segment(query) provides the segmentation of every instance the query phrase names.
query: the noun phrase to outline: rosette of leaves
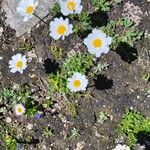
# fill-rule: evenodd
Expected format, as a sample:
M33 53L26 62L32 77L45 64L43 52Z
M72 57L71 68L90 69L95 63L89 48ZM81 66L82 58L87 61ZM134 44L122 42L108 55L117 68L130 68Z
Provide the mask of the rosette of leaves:
M110 11L111 7L112 7L121 2L123 0L92 0L93 7L94 5L95 7L96 12L98 10L106 12Z
M134 25L134 22L129 19L124 18L120 18L117 20L112 20L105 26L107 27L102 27L102 30L108 35L113 38L112 47L112 49L116 49L119 45L121 43L125 43L132 47L134 47L134 45L136 41L141 39L143 34L143 32L137 31Z

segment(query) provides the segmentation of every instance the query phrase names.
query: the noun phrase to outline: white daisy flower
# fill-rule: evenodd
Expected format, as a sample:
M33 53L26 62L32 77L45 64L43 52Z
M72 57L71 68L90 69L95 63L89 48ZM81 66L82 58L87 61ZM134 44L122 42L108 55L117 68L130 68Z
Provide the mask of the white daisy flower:
M88 50L91 54L95 54L97 56L95 57L100 57L103 52L104 54L108 53L110 49L109 46L112 42L112 38L110 37L106 37L106 35L103 31L96 29L95 28L92 32L92 33L89 34L87 38L84 39L84 44L87 46Z
M24 17L23 21L25 21L25 22L29 20L29 19L33 17L33 12L34 14L35 9L38 5L38 2L34 0L22 0L19 2L19 6L17 7L17 11L20 15Z
M70 22L69 21L67 17L65 20L61 17L59 18L55 18L53 22L52 20L50 23L50 36L54 38L56 40L62 37L63 41L66 35L67 36L72 33L73 33L73 29L72 31L73 25L68 23Z
M88 84L88 79L86 79L86 76L81 74L82 73L75 72L71 78L68 78L68 81L67 86L72 92L85 91Z
M129 146L125 145L118 144L113 150L130 150Z
M15 112L17 116L22 115L25 113L25 107L21 104L17 104L15 107Z
M80 14L83 8L83 6L81 4L81 0L59 0L60 5L61 9L61 13L65 16L69 15L70 14L75 14L73 13L77 14Z
M27 67L27 61L26 56L23 56L19 53L13 56L12 57L10 61L9 62L9 68L11 69L10 72L15 73L18 71L19 72L22 74L24 69L25 70Z

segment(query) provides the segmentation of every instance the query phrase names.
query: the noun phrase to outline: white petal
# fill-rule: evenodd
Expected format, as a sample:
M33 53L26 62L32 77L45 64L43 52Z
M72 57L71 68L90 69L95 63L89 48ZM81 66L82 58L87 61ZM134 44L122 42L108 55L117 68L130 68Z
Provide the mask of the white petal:
M23 15L26 13L24 11L21 7L17 7L17 13L19 13Z
M107 54L109 51L110 50L108 46L106 46L104 47L103 48L101 51L103 51L101 52Z
M12 73L16 73L17 72L16 68L13 68L9 71Z
M21 69L22 70L17 70L22 74L23 74L23 70Z
M65 16L70 15L68 14L72 14L68 11L63 9L61 9L61 13Z
M65 38L65 36L62 36L62 40L66 39Z
M25 54L22 58L22 60L25 64L27 61Z
M38 2L35 2L35 5L33 6L37 7L38 6Z
M95 54L98 59L100 57L102 53L100 52L96 52Z
M75 12L78 14L80 14L82 12L83 6L79 6L76 10Z
M22 56L19 52L17 55L16 53L17 60L23 59L22 58Z
M107 43L109 46L112 42L112 38L111 37L107 37Z
M26 22L34 16L32 15L28 16L30 15L26 16L25 16L23 20L25 22Z

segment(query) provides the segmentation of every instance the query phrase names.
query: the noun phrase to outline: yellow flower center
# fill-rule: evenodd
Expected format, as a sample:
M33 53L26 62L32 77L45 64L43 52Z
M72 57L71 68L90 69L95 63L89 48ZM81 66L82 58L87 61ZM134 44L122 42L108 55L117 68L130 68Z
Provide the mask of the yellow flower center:
M72 11L75 10L76 5L75 2L71 1L69 1L67 5L68 10Z
M95 39L93 42L94 47L97 48L101 48L103 43L101 39Z
M23 109L22 111L22 108L18 108L18 112L21 113L22 113Z
M75 88L76 88L80 87L81 83L81 81L79 80L75 80L73 84Z
M34 10L33 6L28 6L26 9L26 13L29 14L33 14Z
M57 30L58 34L63 35L64 35L67 30L67 29L64 25L60 25Z
M18 68L22 68L23 66L23 62L22 61L18 61L16 64L17 69Z

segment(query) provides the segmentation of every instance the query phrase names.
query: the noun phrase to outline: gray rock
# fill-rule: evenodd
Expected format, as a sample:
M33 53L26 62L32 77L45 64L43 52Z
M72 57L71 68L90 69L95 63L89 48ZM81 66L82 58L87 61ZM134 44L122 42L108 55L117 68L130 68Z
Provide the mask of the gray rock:
M40 20L36 17L35 16L31 18L31 19L26 22L23 22L23 17L19 15L16 11L16 9L20 0L3 0L2 5L2 11L3 9L6 13L7 21L6 19L6 24L10 25L11 28L16 30L16 35L17 37L20 36L25 33L31 30L31 28L35 26L39 21ZM37 8L36 9L36 14L41 18L43 18L48 15L49 12L48 9L53 7L55 2L58 0L37 0L39 4Z

